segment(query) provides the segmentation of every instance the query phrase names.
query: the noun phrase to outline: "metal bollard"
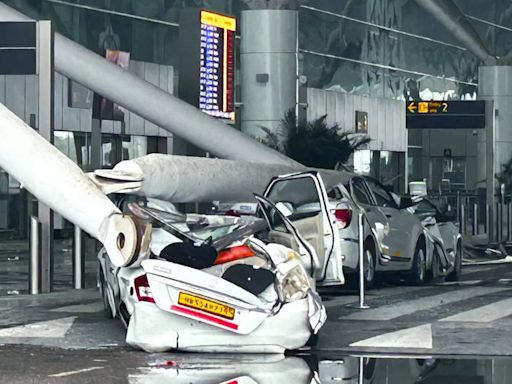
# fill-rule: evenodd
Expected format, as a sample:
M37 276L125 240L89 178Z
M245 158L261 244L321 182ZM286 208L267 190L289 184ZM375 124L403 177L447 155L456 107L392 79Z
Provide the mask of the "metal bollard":
M365 296L364 289L365 289L364 284L364 218L363 213L359 213L358 218L358 223L359 245L359 301L358 305L349 305L350 307L354 307L360 309L366 309L371 308L365 303L364 294Z
M485 228L485 232L488 237L489 237L490 221L490 208L489 204L486 204L486 215Z
M512 204L510 203L508 203L507 208L507 239L508 241L512 240L512 222L511 224L512 216Z
M30 251L29 274L29 290L30 294L39 294L41 290L41 244L40 240L41 232L41 224L36 216L31 216L30 221Z
M463 203L460 207L460 218L459 231L463 236L465 233L466 228L465 217L465 207Z
M72 262L73 274L73 289L83 289L85 284L84 283L84 271L85 267L84 254L84 249L82 241L82 231L79 227L75 225L74 227L73 246L73 258Z
M365 357L361 356L359 358L359 371L358 380L358 384L364 384L364 361Z
M472 234L473 236L478 235L478 205L475 203L473 206L473 223Z

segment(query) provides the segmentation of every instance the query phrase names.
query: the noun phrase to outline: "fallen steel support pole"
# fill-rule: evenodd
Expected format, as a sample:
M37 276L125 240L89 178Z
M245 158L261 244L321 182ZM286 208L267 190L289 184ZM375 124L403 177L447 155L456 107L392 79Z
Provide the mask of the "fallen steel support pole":
M114 265L120 266L128 263L134 255L137 240L135 224L131 218L122 215L118 208L111 202L83 172L80 168L55 147L45 140L13 113L0 103L0 135L2 139L2 149L0 153L0 166L19 181L23 187L32 193L37 199L75 224L103 243Z
M241 132L202 112L197 108L187 103L114 64L62 35L55 33L54 44L54 63L56 71L135 113L141 117L182 138L217 157L264 163L284 164L298 166L297 162L253 139ZM0 2L0 21L22 21L31 20L27 16Z

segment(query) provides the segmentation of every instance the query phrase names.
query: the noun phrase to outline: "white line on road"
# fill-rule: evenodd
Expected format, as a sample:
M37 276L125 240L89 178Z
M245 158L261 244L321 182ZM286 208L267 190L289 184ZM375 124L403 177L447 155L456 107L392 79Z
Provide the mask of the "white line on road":
M385 348L409 348L432 349L433 345L431 324L426 324L424 325L418 326L388 333L387 333L373 337L350 344L351 347L362 347Z
M444 322L448 321L455 322L474 322L483 323L490 322L512 315L512 297L504 300L499 301L470 310L438 320Z
M472 288L466 288L455 291L446 292L442 294L415 299L382 306L378 308L365 310L360 312L353 313L347 316L343 316L338 319L343 320L390 320L420 311L434 308L438 306L452 303L472 298L478 296L504 291L511 290L508 288L482 287L476 287Z
M29 338L63 338L72 326L76 318L77 317L67 317L59 319L32 323L21 326L18 326L0 329L0 337Z
M397 287L385 288L369 292L365 297L367 301L376 298L384 297L388 297L393 295L424 290L428 289L433 287L424 286L422 287L413 287L399 286ZM327 308L346 305L347 304L356 303L358 300L358 295L350 295L346 296L340 296L324 302L324 306Z
M59 373L55 374L49 375L49 377L62 377L69 376L81 373L88 372L101 369L104 369L104 367L89 367L91 368L87 368L79 370L64 372Z

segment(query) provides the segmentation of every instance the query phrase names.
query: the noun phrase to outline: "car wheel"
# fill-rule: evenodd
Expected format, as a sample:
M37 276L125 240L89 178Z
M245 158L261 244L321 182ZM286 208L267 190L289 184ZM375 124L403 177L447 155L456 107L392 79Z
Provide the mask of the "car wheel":
M453 271L447 276L447 280L450 281L457 281L460 279L462 271L462 248L460 244L458 242L457 246L455 258L455 265Z
M100 267L99 275L100 285L100 291L102 298L103 304L104 314L106 318L110 319L114 318L111 308L109 299L108 294L108 287L104 277L103 272L101 266Z
M438 251L434 250L432 258L432 262L431 269L428 273L428 282L439 283L443 282L444 279L441 273L441 269L439 256Z
M370 289L374 287L376 280L376 261L375 248L371 240L367 240L364 244L364 255L363 253L364 261L364 280L366 289Z
M426 269L426 256L424 248L421 243L418 243L416 247L415 253L413 259L413 263L411 269L411 283L415 285L422 285L425 283L427 270Z

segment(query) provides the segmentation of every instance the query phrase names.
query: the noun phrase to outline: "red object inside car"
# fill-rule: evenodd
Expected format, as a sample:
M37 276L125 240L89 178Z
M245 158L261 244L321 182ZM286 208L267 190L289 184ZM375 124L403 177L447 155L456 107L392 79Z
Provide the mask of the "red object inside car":
M219 252L217 257L214 262L214 265L223 264L229 262L246 258L254 256L254 252L246 245L242 245L238 246L234 246L230 248L223 250Z

